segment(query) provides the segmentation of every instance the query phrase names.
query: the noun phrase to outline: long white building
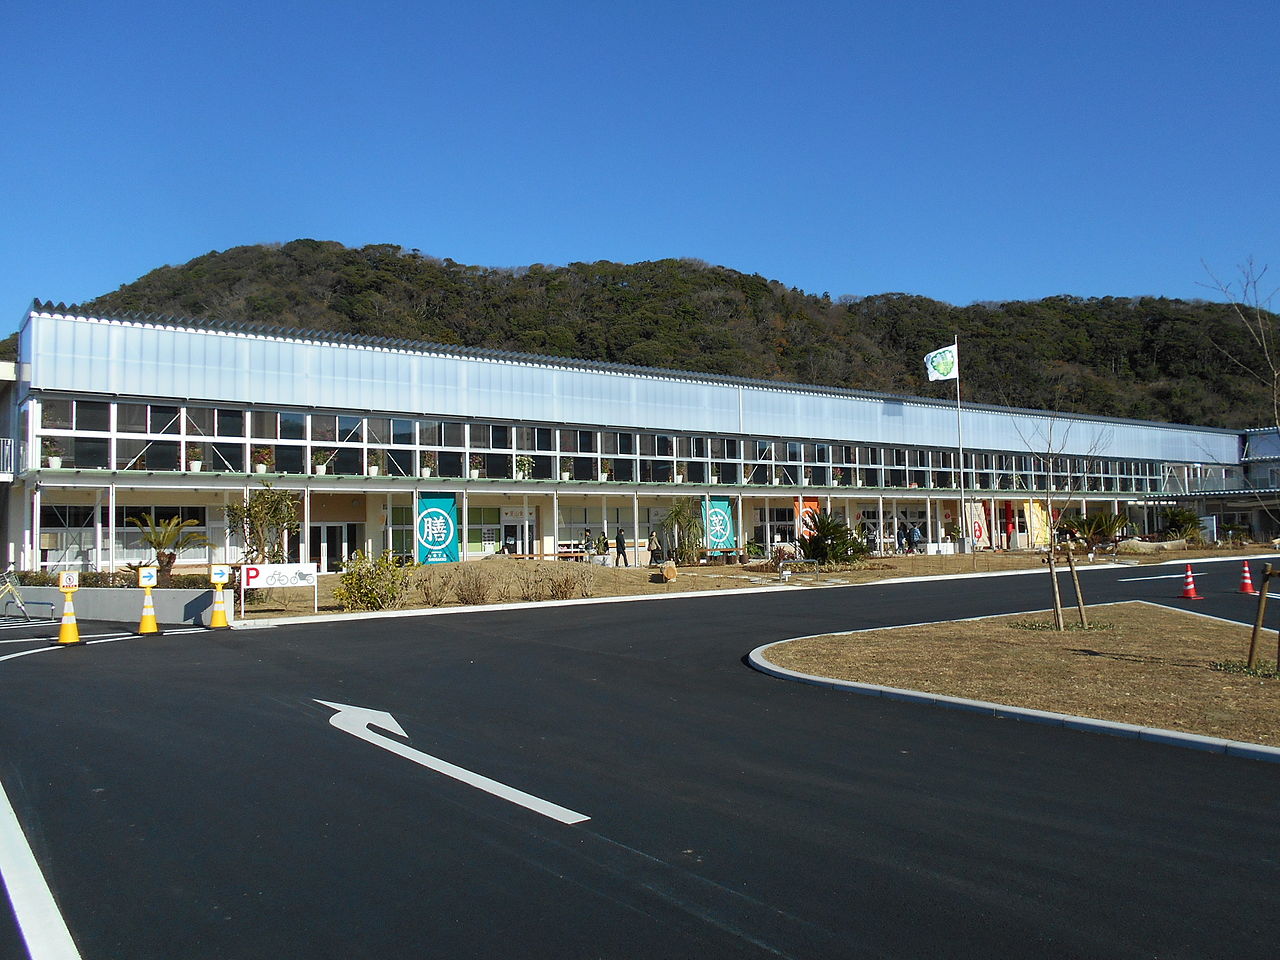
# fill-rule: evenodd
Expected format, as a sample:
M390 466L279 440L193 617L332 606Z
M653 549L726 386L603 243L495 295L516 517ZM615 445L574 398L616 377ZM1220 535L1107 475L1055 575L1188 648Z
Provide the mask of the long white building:
M1239 488L1251 469L1243 436L1235 431L982 406L963 407L963 501L954 402L940 383L938 398L909 397L214 321L125 314L95 316L36 302L21 320L18 361L4 383L7 438L0 446L0 478L9 484L3 534L10 564L22 569L113 569L145 558L129 516L194 518L215 546L179 562L235 561L240 556L222 509L265 481L300 494L302 522L288 552L332 571L353 551L391 552L408 560L479 557L503 548L544 557L573 551L587 533L624 531L635 555L676 496L702 499L716 549L740 552L748 543L794 539L802 512L827 509L884 542L903 526L919 526L932 549L950 549L963 538L980 547L1044 543L1049 511L1127 512L1142 529L1152 528L1167 501ZM1221 519L1257 525L1260 517L1245 500Z

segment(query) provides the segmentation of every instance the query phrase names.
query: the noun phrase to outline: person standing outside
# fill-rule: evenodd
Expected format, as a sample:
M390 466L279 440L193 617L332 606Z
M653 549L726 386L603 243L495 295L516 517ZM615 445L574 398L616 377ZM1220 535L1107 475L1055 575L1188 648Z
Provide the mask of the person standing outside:
M627 539L624 527L619 526L617 530L615 539L616 553L614 561L614 567L618 566L621 560L621 565L629 567L629 561L626 553Z
M647 545L647 549L649 554L649 565L653 566L662 561L661 560L660 552L661 550L656 531L651 530Z

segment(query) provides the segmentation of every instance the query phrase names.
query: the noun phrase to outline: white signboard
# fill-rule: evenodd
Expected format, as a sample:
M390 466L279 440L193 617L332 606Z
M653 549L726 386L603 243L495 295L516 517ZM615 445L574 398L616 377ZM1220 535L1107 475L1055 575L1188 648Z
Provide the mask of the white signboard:
M59 573L59 584L58 589L65 592L78 590L78 571L63 571Z
M230 582L231 567L228 565L211 565L209 575L211 583L216 584L226 584Z
M245 589L266 589L274 587L313 587L317 585L317 565L310 563L304 564L247 564L242 566L242 583Z
M318 612L318 567L313 562L303 564L244 564L241 568L240 589L241 617L244 618L245 600L245 591L249 589L269 589L277 587L311 587L313 591L313 609Z
M151 587L156 587L158 580L158 567L140 567L138 570L138 586L142 588Z

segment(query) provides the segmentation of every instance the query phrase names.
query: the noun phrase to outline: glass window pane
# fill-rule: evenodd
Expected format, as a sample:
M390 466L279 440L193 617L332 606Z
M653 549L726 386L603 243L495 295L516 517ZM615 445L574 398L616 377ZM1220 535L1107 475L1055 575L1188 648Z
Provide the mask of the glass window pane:
M490 444L490 425L474 423L469 425L469 440L471 448L488 449Z
M72 404L71 400L55 399L45 399L42 404L41 422L44 427L63 429L70 429L72 425Z
M181 432L181 418L179 408L175 406L151 405L150 410L150 432L162 434L177 434Z
M118 403L117 408L117 431L128 433L147 433L147 414L148 408L146 404Z
M338 441L346 443L358 443L363 441L363 421L361 417L345 416L338 416Z
M216 414L217 435L223 437L243 437L245 432L245 419L244 412L239 410L230 410L218 409Z
M277 414L273 411L253 411L251 421L251 435L256 438L275 439L278 431Z
M77 430L105 431L109 430L109 413L110 405L104 402L88 401L77 401L75 405L75 426ZM103 457L105 467L105 451Z
M186 431L188 435L201 436L208 436L213 434L213 410L209 408L196 407L192 408L188 407L186 411Z
M411 420L395 419L392 422L392 442L403 445L413 445L415 442L415 422Z
M213 454L212 464L206 464L206 469L211 469L216 472L244 472L245 467L243 446L238 444L214 444L212 448Z
M366 420L367 428L367 442L371 444L385 444L390 442L390 419L381 417L371 417Z
M494 425L491 429L491 441L492 449L498 449L505 450L511 448L511 427L499 425Z
M463 424L454 422L442 423L442 431L443 445L450 447L463 447Z
M337 417L332 415L326 415L312 414L310 424L310 433L313 440L333 442L337 436Z
M305 415L297 412L281 412L279 420L280 439L305 439Z

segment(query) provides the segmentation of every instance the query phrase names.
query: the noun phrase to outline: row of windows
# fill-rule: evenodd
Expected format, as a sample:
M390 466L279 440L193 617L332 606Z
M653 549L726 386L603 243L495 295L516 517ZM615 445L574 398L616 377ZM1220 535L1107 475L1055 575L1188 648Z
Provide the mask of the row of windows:
M251 472L257 465L276 473L368 474L462 476L549 479L569 474L571 479L664 482L680 476L691 482L956 487L957 453L946 450L756 438L749 439L557 427L164 405L52 398L41 402L41 454L62 458L66 467L161 470L191 469L193 460L216 472ZM1098 478L1097 489L1158 490L1159 462L976 452L966 454L966 483L983 488L1042 489L1062 486L1059 477L1087 475Z

